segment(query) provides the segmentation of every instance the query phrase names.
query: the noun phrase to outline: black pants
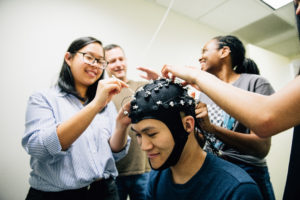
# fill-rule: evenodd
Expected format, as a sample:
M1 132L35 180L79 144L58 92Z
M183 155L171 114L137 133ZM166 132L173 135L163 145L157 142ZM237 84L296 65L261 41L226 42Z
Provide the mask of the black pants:
M117 192L117 187L113 178L109 178L111 179L102 180L94 182L89 186L82 188L74 190L66 190L59 192L46 192L38 190L37 190L31 187L26 198L26 200L66 200L70 199L75 200L95 200L93 199L102 200L119 200L118 191Z

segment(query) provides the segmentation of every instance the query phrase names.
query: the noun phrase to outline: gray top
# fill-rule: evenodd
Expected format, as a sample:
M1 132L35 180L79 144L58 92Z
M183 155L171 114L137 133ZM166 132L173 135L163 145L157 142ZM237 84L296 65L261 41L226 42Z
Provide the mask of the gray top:
M211 123L215 124L215 125L223 127L233 131L248 134L250 133L250 129L246 127L238 121L236 120L225 112L212 101L209 97L202 93L201 92L199 99L202 102L207 104L208 113ZM207 134L209 135L209 139L213 144L206 143L203 149L209 152L212 152L212 145L217 149L218 149L221 154L232 158L238 160L257 166L266 166L266 160L254 156L243 154L236 149L228 146L211 134ZM274 90L268 81L264 78L258 75L250 74L241 74L238 80L233 83L232 85L239 88L264 95L271 95L274 91Z

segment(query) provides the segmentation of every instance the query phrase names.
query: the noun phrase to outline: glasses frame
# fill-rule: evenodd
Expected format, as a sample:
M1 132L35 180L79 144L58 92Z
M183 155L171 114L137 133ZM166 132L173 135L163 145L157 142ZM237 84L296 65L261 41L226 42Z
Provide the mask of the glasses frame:
M82 54L84 63L95 66L100 69L104 70L107 67L108 63L107 61L103 59L103 60L95 58L95 57L90 54L86 52L78 52L80 51L76 52L77 53ZM86 60L85 55L88 54L91 58L92 56L93 60L91 62ZM96 61L96 66L95 64Z

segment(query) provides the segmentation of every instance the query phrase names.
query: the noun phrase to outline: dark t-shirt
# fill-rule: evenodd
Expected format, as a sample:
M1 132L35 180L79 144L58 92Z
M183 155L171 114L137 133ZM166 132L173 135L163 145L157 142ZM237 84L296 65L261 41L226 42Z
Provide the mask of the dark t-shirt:
M174 184L170 168L160 171L150 171L150 178L147 189L146 198L148 200L152 199L159 200L171 199L174 200L199 200L197 199L206 200L217 200L221 199L223 200L227 199L234 200L255 200L262 199L261 194L256 184L245 171L238 167L207 152L207 156L200 170L185 184Z
M290 158L288 172L286 185L285 188L283 200L295 200L300 198L299 179L300 181L300 125L299 125L294 128L294 131L291 151Z

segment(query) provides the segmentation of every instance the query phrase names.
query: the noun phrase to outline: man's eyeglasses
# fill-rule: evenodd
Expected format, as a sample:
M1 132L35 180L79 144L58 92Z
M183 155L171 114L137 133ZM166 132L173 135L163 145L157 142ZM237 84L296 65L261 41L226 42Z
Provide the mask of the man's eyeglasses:
M107 67L108 62L106 60L102 59L98 59L91 55L91 54L83 52L76 52L82 54L83 56L83 61L87 64L89 64L97 67L103 70Z

